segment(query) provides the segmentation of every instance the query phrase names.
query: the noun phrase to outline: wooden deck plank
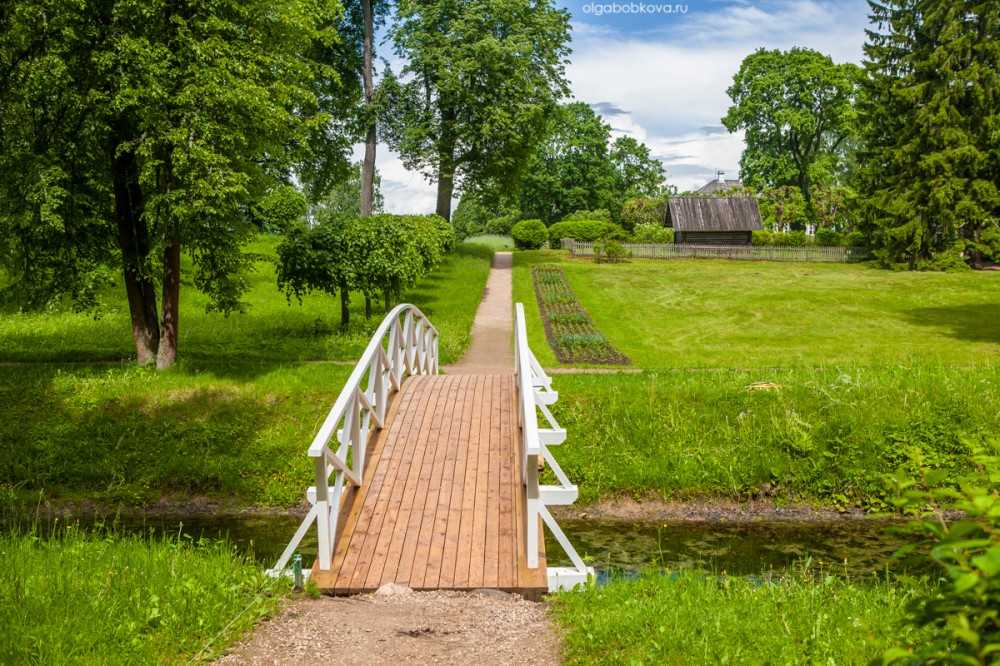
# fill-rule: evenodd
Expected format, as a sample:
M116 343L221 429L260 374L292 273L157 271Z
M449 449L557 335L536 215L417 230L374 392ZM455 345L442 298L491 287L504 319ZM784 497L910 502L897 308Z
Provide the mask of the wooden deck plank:
M525 504L517 398L512 375L421 376L407 379L392 404L383 430L373 433L363 488L351 491L343 509L332 571L313 573L319 588L335 594L349 594L373 590L387 582L406 584L417 589L506 589L536 597L546 591L547 579L542 546L540 568L526 568Z

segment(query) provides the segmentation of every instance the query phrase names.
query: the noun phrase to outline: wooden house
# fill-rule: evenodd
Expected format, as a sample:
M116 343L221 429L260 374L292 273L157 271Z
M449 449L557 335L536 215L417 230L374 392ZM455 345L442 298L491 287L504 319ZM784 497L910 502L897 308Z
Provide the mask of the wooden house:
M669 200L667 215L667 226L674 228L675 244L720 245L750 245L753 231L762 229L761 218L756 198L747 196L717 198L705 197L674 197Z

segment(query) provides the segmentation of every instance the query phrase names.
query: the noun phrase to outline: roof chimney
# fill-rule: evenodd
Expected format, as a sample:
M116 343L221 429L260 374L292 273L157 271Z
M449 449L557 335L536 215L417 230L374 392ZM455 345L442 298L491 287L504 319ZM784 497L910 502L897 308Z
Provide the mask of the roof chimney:
M716 175L717 182L721 184L725 184L725 180L724 175L725 177L726 172L719 170L717 170Z

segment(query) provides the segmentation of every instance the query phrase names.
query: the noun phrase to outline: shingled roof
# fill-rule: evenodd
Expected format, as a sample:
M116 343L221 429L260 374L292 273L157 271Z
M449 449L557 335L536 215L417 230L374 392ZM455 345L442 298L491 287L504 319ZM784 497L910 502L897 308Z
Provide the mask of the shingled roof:
M668 206L669 219L668 224L676 230L685 232L750 231L763 229L756 199L748 196L735 197L712 198L706 197L678 197L670 198Z

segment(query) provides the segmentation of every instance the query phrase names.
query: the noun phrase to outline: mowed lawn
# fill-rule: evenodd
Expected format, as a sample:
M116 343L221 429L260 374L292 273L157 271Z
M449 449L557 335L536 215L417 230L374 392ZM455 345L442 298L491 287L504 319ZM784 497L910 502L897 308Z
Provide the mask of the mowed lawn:
M290 304L274 283L274 239L263 239L254 249L262 255L252 276L246 312L226 316L205 311L206 299L188 283L182 293L180 361L165 372L134 365L125 297L116 290L107 291L104 306L97 313L77 313L68 308L37 314L0 313L0 501L36 503L40 493L49 498L79 498L136 505L174 496L183 500L198 495L220 498L236 505L290 505L301 501L313 475L305 451L382 316L380 305L371 321L364 321L362 297L354 297L352 326L346 331L339 328L339 300L319 293ZM458 358L468 344L471 326L485 283L493 251L480 246L463 246L403 297L419 306L440 330L442 363Z
M558 262L599 330L637 366L648 368L743 368L858 365L895 365L928 362L967 365L1000 361L1000 272L929 273L891 272L867 265L691 260L668 261L634 260L620 264L596 264L589 260L568 258L564 253L542 252L516 254L515 299L526 303L533 348L544 364L556 364L544 338L531 285L530 266L541 261Z

